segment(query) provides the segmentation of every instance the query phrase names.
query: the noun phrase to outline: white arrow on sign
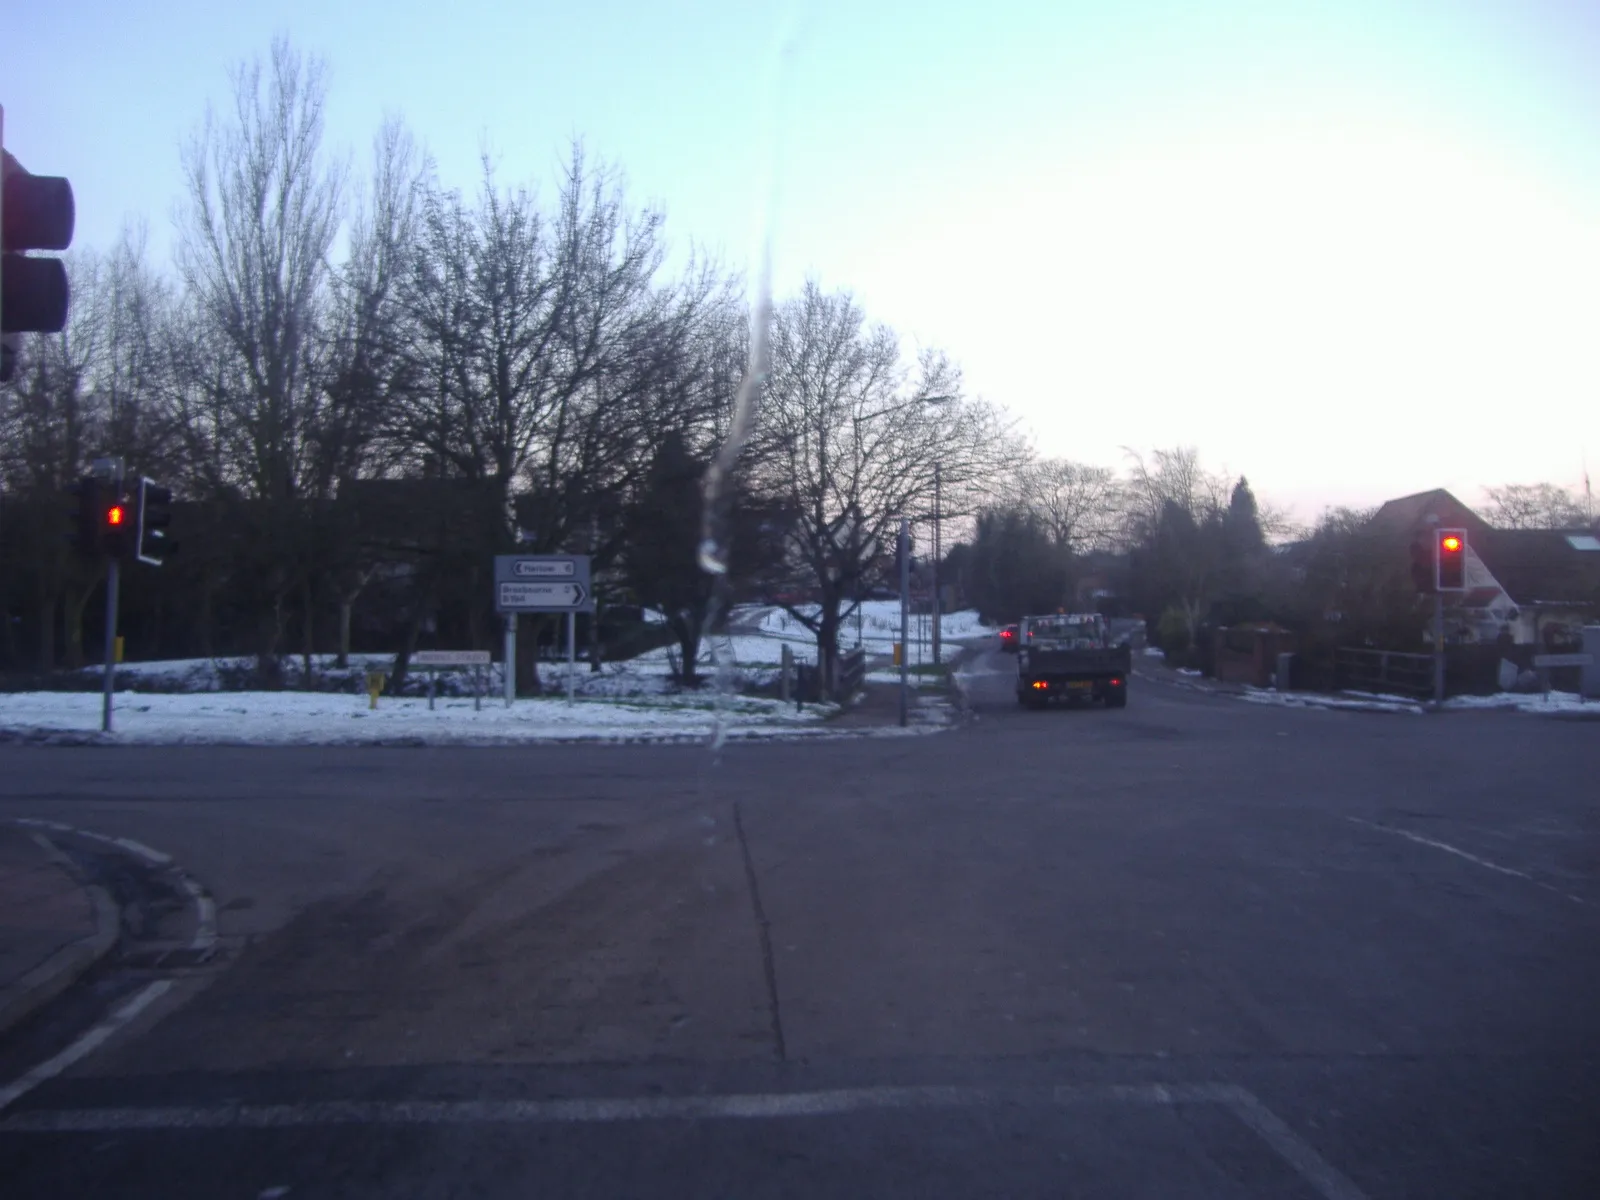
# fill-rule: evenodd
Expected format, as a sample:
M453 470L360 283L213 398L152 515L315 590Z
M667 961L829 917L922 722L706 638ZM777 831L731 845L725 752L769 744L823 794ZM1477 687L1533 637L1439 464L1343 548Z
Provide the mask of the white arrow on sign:
M514 563L512 567L513 573L520 578L557 577L572 577L575 573L575 563L570 560L521 560Z
M502 608L546 609L575 609L583 603L587 592L579 583L527 583L501 582L500 586L500 604Z

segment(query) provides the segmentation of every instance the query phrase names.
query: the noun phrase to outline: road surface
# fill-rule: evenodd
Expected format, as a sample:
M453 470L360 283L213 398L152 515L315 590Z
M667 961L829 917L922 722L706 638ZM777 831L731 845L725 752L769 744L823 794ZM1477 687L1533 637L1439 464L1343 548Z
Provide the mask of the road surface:
M1010 690L1011 659L985 647L968 662L972 720L953 734L900 740L727 747L557 746L516 749L0 749L0 812L126 839L171 856L168 866L97 840L58 835L123 900L128 926L118 958L0 1043L0 1086L29 1083L0 1115L0 1174L8 1200L37 1196L932 1196L1339 1197L1600 1196L1600 879L1594 795L1600 760L1596 725L1494 713L1421 716L1264 708L1135 679L1127 710L1020 711ZM27 1074L85 1040L104 1039L50 1078ZM215 946L193 950L205 914L177 867L215 910Z

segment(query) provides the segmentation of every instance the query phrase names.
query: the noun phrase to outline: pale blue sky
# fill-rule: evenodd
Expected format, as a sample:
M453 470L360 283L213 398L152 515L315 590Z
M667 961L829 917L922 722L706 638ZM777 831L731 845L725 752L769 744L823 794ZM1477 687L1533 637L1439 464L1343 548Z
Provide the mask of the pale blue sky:
M331 64L328 142L365 164L369 139L385 111L401 112L451 184L472 187L484 138L500 156L504 177L549 184L573 134L626 171L634 198L664 205L671 236L745 258L766 159L763 122L779 21L790 13L800 34L786 95L775 267L780 292L812 272L918 341L940 345L964 366L968 386L1021 415L1046 451L1114 465L1122 447L1196 443L1212 464L1248 473L1263 493L1305 512L1444 484L1475 501L1480 483L1547 478L1576 483L1583 449L1600 464L1600 5L1591 0L1186 3L592 2L586 4L298 2L243 5L65 0L12 13L0 25L0 86L8 145L31 169L69 175L78 197L78 244L108 245L126 215L148 216L157 260L167 254L180 144L211 102L226 103L228 65L264 52L277 31Z

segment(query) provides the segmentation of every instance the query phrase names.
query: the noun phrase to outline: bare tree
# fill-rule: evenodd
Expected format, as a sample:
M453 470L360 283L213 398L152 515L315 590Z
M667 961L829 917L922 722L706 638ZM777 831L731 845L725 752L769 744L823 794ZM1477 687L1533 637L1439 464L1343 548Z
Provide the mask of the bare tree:
M58 335L31 335L24 340L17 379L0 393L0 483L33 515L27 525L14 528L6 552L9 569L31 575L36 588L39 666L47 670L53 663L58 614L69 665L82 662L82 610L103 573L99 565L77 560L57 533L65 530L65 489L100 455L121 455L135 472L156 469L164 460L162 407L163 371L160 336L165 318L166 291L144 263L142 232L127 228L109 253L82 250L69 257L75 297L65 329Z
M214 398L209 431L230 479L248 494L272 501L296 500L317 483L313 467L324 394L319 377L319 325L326 307L330 252L339 222L343 170L329 165L321 150L327 70L318 59L305 60L282 38L274 41L266 70L259 61L233 71L233 115L225 124L210 114L183 154L187 196L180 214L179 268L203 331L194 350L201 379Z
M1168 504L1174 505L1199 523L1222 513L1228 506L1233 482L1228 476L1207 471L1200 461L1198 450L1192 446L1155 450L1148 457L1125 447L1125 453L1131 461L1126 489L1126 536L1135 541L1151 534Z
M1125 506L1124 489L1112 469L1060 459L1045 459L1026 465L1020 477L1023 504L1037 515L1057 546L1078 555L1111 546L1120 532Z
M758 439L761 479L772 496L786 505L794 520L787 530L791 571L816 591L817 607L786 606L816 636L823 677L833 679L839 629L886 551L892 554L900 517L922 518L931 506L936 463L954 494L980 486L1004 452L1005 431L996 412L984 403L960 398L960 375L942 355L924 352L914 369L906 368L896 334L884 325L870 325L849 293L825 294L815 281L808 281L801 295L778 307L773 322L770 369Z
M1512 484L1484 488L1488 500L1485 515L1490 524L1500 529L1554 529L1580 527L1592 521L1589 505L1572 490L1550 483Z

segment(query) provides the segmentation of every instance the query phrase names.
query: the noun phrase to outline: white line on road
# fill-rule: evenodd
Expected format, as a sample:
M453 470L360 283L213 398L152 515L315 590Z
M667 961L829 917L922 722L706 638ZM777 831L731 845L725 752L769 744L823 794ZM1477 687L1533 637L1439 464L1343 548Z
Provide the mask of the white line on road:
M1538 879L1523 871L1498 864L1447 843L1397 827L1377 823L1353 816L1346 816L1347 820L1361 826L1395 835L1419 844L1428 846L1445 852L1497 873L1525 880L1586 907L1587 902Z
M328 1101L299 1104L240 1105L25 1111L0 1120L0 1132L49 1133L262 1129L356 1125L544 1124L692 1120L762 1120L813 1117L877 1111L987 1107L1023 1103L1076 1106L1219 1104L1231 1111L1325 1200L1365 1200L1362 1192L1245 1088L1227 1084L1145 1084L1101 1086L1062 1086L1045 1089L995 1089L949 1086L869 1087L804 1092L538 1100L434 1101Z
M1314 1189L1326 1200L1364 1200L1364 1195L1349 1179L1335 1169L1285 1123L1246 1089L1234 1088L1234 1095L1227 1103L1233 1114L1260 1137Z
M173 877L178 887L191 897L196 909L196 929L189 947L197 951L210 951L217 942L216 907L213 899L201 883L174 862L172 856L133 839L108 835L49 820L37 818L14 818L16 824L74 835L126 851L154 866L165 868Z
M94 1051L174 986L168 979L149 983L129 1000L55 1056L36 1066L15 1081L0 1088L0 1112L41 1084L53 1078Z

